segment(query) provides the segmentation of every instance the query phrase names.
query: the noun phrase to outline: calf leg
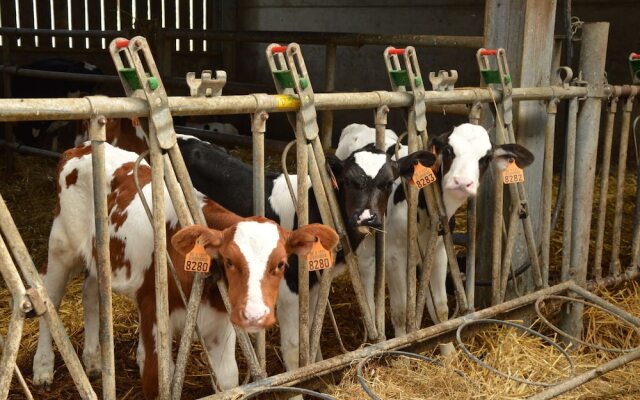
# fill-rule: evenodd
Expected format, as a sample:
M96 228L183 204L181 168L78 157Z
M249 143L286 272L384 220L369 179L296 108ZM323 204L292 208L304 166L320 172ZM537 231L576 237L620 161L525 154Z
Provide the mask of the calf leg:
M285 366L288 372L299 368L299 327L298 318L299 312L298 295L290 290L284 279L280 287L280 293L277 300L277 306L276 311L280 329L281 346L281 350Z
M44 286L55 308L58 309L68 281L70 272L76 264L77 258L69 249L64 241L56 239L50 239L49 243L48 262L44 273L41 272ZM40 317L39 324L39 333L37 349L33 361L33 383L38 386L42 385L47 386L51 384L53 380L54 370L54 354L52 346L52 337L48 325L43 317ZM56 223L54 223L51 236L53 238L60 237L55 234Z
M218 384L222 390L226 390L238 386L239 382L239 374L235 356L235 348L236 336L228 314L225 312L218 312L214 310L207 310L207 312L213 313L213 319L204 339L206 343L208 353L213 363L213 368Z
M95 377L100 376L101 370L101 354L99 338L99 309L98 286L96 277L88 273L84 281L83 294L84 318L84 327L85 339L83 353L83 361L87 375L90 377Z
M448 264L447 256L442 237L439 237L436 246L434 264L429 287L431 288L427 293L427 304L429 313L432 320L436 323L442 322L448 320L448 306L446 288L446 279Z

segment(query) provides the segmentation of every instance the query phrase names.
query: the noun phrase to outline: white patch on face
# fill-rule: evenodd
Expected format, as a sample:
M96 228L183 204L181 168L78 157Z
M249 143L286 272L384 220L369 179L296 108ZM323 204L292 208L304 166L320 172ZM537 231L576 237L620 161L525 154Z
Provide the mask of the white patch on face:
M354 124L349 125L342 130L338 145L335 154L339 159L344 160L349 157L352 153L372 143L375 143L376 134L375 129L363 124ZM385 148L395 145L397 138L396 134L393 130L385 129Z
M358 166L364 171L366 175L373 179L374 179L380 170L386 163L387 159L387 155L385 154L372 153L367 151L362 151L354 154L355 161Z
M372 217L372 215L369 209L366 209L358 216L357 223L360 224L371 219Z
M234 241L247 261L249 271L247 301L244 313L247 319L257 322L269 313L269 307L265 305L261 286L261 282L266 271L269 258L271 254L277 245L280 235L276 225L269 222L244 221L237 224L234 237Z

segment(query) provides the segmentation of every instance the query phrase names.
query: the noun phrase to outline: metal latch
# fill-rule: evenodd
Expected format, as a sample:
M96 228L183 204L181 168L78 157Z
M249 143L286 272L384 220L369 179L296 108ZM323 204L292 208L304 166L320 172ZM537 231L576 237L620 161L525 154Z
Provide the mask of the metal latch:
M227 75L225 71L219 70L215 70L215 78L212 78L213 74L211 70L203 70L201 74L201 78L198 79L195 72L188 72L186 75L186 80L190 90L190 95L193 97L215 97L220 96L227 81Z

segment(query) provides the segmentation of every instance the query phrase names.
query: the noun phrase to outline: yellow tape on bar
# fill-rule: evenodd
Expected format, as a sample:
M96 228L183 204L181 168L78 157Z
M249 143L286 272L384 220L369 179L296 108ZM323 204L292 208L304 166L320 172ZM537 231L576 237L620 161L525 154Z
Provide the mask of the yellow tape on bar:
M288 95L276 95L277 104L277 108L281 110L295 110L299 109L300 105L300 100L296 96Z

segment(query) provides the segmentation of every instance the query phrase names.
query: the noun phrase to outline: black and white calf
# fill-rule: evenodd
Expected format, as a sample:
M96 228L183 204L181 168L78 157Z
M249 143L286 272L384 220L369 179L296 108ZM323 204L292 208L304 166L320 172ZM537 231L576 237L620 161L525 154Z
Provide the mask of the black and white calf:
M394 161L386 154L370 146L355 152L344 160L327 154L327 161L336 179L338 187L337 196L341 212L345 222L352 246L358 255L370 253L363 246L368 241L362 241L369 233L369 228L380 226L385 214L394 181L400 176L412 176L414 163L418 161L429 166L435 161L435 156L429 152L421 151ZM215 146L197 139L182 136L178 142L195 188L223 206L240 215L253 215L252 180L252 168ZM297 260L294 256L289 262L278 298L277 315L281 331L281 346L286 367L290 370L298 367L298 269ZM266 217L278 222L288 230L296 224L295 209L283 174L269 172L265 174ZM366 263L361 263L360 273L364 284L370 308L373 309L374 269ZM322 220L309 181L309 223ZM318 286L315 274L310 274L311 298L310 313L314 313L315 298ZM344 259L338 254L335 267L340 270L344 268ZM297 175L291 175L292 185L297 185Z
M535 158L526 148L516 144L492 146L487 132L483 127L466 123L457 127L451 132L434 137L430 142L429 147L434 147L441 166L438 175L447 215L450 220L456 211L468 198L476 195L483 174L492 162L499 170L503 170L510 159L514 159L519 167L529 166ZM403 186L398 178L394 185L393 195L389 197L386 224L386 273L391 309L391 318L396 336L404 335L406 331L406 281L407 204ZM437 238L435 257L431 278L430 290L427 294L427 305L430 316L436 322L448 319L447 293L445 284L447 273L447 258L442 237ZM336 153L343 156L357 150L361 146L366 146L375 141L375 130L365 125L352 124L343 131ZM426 211L423 202L419 208L418 232L419 244L423 249L426 244ZM373 269L373 254L359 258L359 263L368 262L372 264L366 266L360 265L361 269ZM387 130L386 135L387 148L395 144L397 137L392 131ZM363 249L373 249L373 239L368 239L372 244L364 244ZM406 154L406 146L401 146L399 155ZM387 151L393 154L392 148Z

